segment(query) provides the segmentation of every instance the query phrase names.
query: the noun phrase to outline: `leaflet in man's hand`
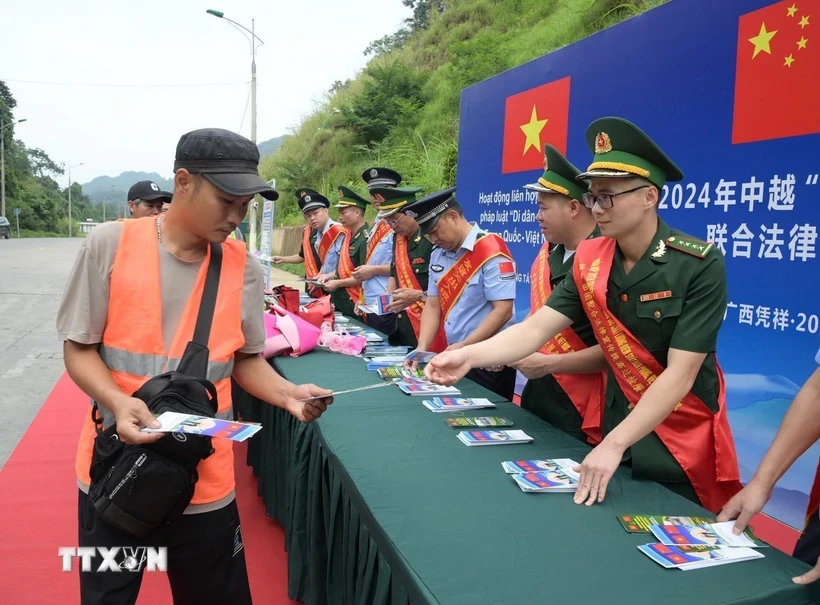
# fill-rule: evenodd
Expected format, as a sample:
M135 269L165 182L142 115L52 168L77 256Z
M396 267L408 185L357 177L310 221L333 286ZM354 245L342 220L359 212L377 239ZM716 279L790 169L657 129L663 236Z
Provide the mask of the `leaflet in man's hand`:
M153 433L159 433L166 432L195 434L220 438L224 438L240 442L244 441L253 435L261 429L261 425L256 423L249 423L230 421L207 417L173 412L164 412L156 418L163 425L156 429L145 427L140 432Z
M448 412L490 408L496 408L495 404L484 398L466 398L444 397L437 397L433 399L421 401L425 407L434 412Z
M683 570L691 570L763 558L763 554L753 548L682 545L668 545L656 543L639 546L638 549L665 568L677 568Z
M378 296L372 304L365 304L359 303L358 306L359 310L368 314L385 315L391 312L387 309L392 302L392 295L388 294L383 294Z
M644 515L621 515L617 517L625 530L630 533L651 534L650 526L655 525L689 525L698 526L713 523L714 519L710 517L692 516L666 516Z
M521 430L489 430L485 431L463 431L457 436L460 441L469 446L502 445L519 444L531 442L534 439Z
M420 363L427 363L433 359L436 355L436 353L427 351L423 351L416 349L410 352L405 356L405 361L414 361Z
M697 545L756 548L769 546L756 537L749 528L737 536L733 534L734 520L729 522L706 524L701 526L685 525L652 525L649 529L662 544L669 545Z

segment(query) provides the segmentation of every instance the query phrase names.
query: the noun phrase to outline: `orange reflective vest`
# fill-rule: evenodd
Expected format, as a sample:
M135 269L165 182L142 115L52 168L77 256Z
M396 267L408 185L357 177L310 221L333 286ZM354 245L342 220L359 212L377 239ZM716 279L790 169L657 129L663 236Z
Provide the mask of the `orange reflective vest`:
M162 306L159 249L155 219L151 217L124 222L122 235L110 276L108 316L99 351L114 380L124 393L131 395L151 377L177 368L188 342L192 340L210 257L210 252L200 267L198 278L172 340L170 350L166 351L163 339L161 312ZM246 343L241 327L242 299L246 258L246 251L242 243L235 240L228 240L222 244L223 260L214 316L208 345L210 351L208 378L216 387L218 395L218 418L232 420L231 376L234 362L234 353ZM234 488L232 441L221 439L213 439L215 452L198 465L199 478L191 504L202 504L217 501L229 495ZM84 485L90 485L89 472L96 432L89 412L82 429L76 460L76 474Z

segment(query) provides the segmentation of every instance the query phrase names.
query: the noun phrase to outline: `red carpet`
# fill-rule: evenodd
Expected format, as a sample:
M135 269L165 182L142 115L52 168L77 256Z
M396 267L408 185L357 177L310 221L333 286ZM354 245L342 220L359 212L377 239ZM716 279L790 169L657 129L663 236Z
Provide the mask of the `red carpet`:
M3 605L29 605L51 603L70 605L79 602L78 572L64 573L57 552L59 546L74 547L77 542L77 489L74 471L74 459L78 436L85 414L90 413L88 399L64 373L56 385L25 435L0 473L0 562L0 593ZM256 480L244 462L246 446L241 444L236 447L237 496L245 542L251 588L255 604L280 605L297 603L287 598L287 570L282 529L266 516L262 502L256 494ZM172 603L166 575L161 573L145 573L138 605L168 605Z

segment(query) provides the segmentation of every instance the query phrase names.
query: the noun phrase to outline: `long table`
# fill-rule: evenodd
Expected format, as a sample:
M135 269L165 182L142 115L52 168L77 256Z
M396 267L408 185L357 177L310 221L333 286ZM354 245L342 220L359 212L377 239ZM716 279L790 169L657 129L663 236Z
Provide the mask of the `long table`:
M628 469L619 468L609 485L605 502L590 507L574 505L571 494L524 494L502 470L502 460L566 457L581 461L590 448L474 383L465 380L457 384L465 397L487 397L499 408L465 415L503 415L535 438L531 444L467 448L444 421L447 414L432 413L422 406L420 397L409 397L393 386L339 397L318 421L305 426L285 412L242 393L236 403L244 418L261 422L264 428L249 442L248 460L259 479L259 491L269 514L285 528L289 567L289 597L311 605L362 604L385 605L426 604L459 605L595 604L734 605L810 605L820 603L820 583L805 588L790 581L810 567L772 548L766 548L764 559L689 572L663 569L636 549L639 545L655 541L651 536L626 533L615 517L624 514L705 515L709 512L657 484L633 480ZM276 369L294 383L312 382L336 391L381 381L360 359L316 350L303 357L270 360Z

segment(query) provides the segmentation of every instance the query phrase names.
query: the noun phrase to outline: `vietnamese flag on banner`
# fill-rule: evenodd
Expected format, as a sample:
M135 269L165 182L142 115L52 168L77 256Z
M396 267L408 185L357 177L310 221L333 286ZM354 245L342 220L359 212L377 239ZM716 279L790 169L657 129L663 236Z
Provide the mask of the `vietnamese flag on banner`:
M502 161L502 173L506 174L543 168L544 162L544 144L549 143L555 146L561 153L566 154L568 132L570 77L561 79L511 96L506 99Z
M739 20L732 141L736 144L820 133L820 111L817 106L820 88L820 35L813 35L820 27L820 0L785 0L741 16Z

